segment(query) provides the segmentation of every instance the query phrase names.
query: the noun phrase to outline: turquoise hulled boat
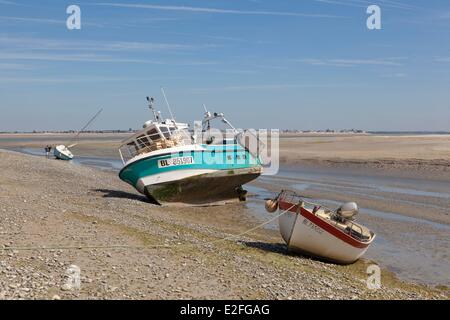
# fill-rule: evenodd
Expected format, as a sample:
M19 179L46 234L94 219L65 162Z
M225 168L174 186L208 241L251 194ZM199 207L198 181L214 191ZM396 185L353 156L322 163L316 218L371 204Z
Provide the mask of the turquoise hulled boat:
M258 177L262 172L262 166L259 158L238 142L239 131L235 130L235 135L228 139L216 139L212 136L202 135L206 139L199 139L188 130L188 124L178 123L171 119L161 121L160 114L153 110L153 99L148 99L150 103L150 109L154 111L155 120L146 122L143 129L124 141L119 150L124 166L118 175L121 179L131 185L155 203L181 203L195 205L218 204L241 200L245 200L245 191L242 186ZM210 121L217 118L222 119L223 122L228 123L222 114L213 114L206 112L203 123L206 134L210 129Z

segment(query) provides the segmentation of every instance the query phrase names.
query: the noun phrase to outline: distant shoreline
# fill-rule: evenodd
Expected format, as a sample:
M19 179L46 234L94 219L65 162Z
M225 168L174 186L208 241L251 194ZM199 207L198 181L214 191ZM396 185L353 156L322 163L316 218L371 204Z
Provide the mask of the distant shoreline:
M406 135L450 135L450 132L442 131L368 131L367 133L375 135L399 135L401 136Z
M64 134L72 135L77 133L79 131L74 131L70 130L68 131L45 131L27 132L23 131L5 132L0 132L0 135L66 135ZM133 131L125 130L101 130L97 131L83 131L82 135L87 134L120 134L137 132L139 130L131 130Z
M285 131L281 129L281 135L350 135L386 135L390 136L393 135L398 136L419 135L450 135L450 131L363 131L359 132L345 131L338 131L340 130L332 131L301 131L302 130L296 131L295 130L289 131ZM34 132L20 131L10 131L0 132L0 135L39 135L72 134L76 133L78 131L70 130L68 131L38 131ZM135 130L109 130L87 131L83 132L83 134L123 134L136 132L141 129L137 129Z

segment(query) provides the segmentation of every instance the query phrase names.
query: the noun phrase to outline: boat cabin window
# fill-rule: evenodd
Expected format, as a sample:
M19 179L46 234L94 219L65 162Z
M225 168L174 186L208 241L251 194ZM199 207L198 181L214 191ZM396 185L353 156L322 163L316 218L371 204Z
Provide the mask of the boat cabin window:
M139 136L137 139L136 139L138 143L140 148L144 148L149 145L150 145L151 141L149 141L148 137L144 135Z
M212 136L210 138L206 140L206 144L219 145L233 145L238 144L236 139L227 139L219 140Z
M171 134L169 131L168 127L162 126L161 125L160 129L166 139L169 139Z
M192 143L191 136L187 131L180 130L167 125L165 126L161 126L150 128L131 141L128 142L120 147L120 153L124 162L124 163L134 157L141 154L182 145L188 145ZM173 133L171 129L175 129Z
M235 138L230 138L232 139L226 138L224 140L223 138L222 144L227 145L232 145L237 144L237 139Z
M140 146L145 147L149 146L151 144L156 141L161 139L162 138L157 129L156 128L152 128L152 129L148 131L144 134L138 137L137 140L141 142L140 145Z
M147 134L150 138L151 140L155 140L159 138L160 137L156 137L154 136L158 134L158 132L156 128L154 128L150 130L147 133Z
M137 152L139 148L137 146L135 142L134 141L129 143L128 142L127 147L128 147L130 151L135 152Z

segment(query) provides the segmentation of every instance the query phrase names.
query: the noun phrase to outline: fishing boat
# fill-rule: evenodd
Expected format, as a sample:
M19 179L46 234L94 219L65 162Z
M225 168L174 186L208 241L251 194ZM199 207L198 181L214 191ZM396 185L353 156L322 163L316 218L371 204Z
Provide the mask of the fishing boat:
M371 231L366 227L360 224L355 222L355 218L358 213L358 207L356 203L351 202L344 204L335 210L332 210L322 205L306 201L304 198L292 191L282 191L275 199L266 201L266 208L269 212L273 212L277 209L284 213L279 218L279 227L281 235L283 239L291 250L330 261L342 264L349 264L354 262L363 256L376 237L375 233Z
M154 109L154 99L147 97L150 109L153 113L154 119L146 122L143 129L123 141L119 149L120 156L124 165L119 174L120 179L129 184L141 193L147 196L150 201L157 204L213 205L245 200L246 191L241 186L255 179L262 173L262 166L259 157L253 154L238 141L239 132L227 121L222 113L211 113L205 109L205 116L202 122L202 126L207 132L210 128L210 122L218 119L232 127L235 133L233 137L220 140L203 134L201 139L190 131L187 123L180 123L175 121L166 97L163 91L167 106L172 117L171 119L161 120L161 113Z
M69 161L73 159L73 155L69 148L71 148L75 147L78 143L76 142L78 139L81 133L87 129L90 124L94 121L103 110L104 109L100 109L88 122L82 129L78 131L74 137L69 141L68 146L64 145L59 145L54 148L54 155L56 159Z
M73 155L71 151L64 145L59 145L55 147L54 148L54 155L57 159L64 160L71 160L73 159Z

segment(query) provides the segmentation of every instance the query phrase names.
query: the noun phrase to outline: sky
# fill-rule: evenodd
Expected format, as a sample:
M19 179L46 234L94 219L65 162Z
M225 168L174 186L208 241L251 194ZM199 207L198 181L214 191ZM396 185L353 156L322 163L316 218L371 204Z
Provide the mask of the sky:
M177 121L190 123L203 117L203 103L212 111L223 112L236 127L314 130L352 128L374 131L450 131L450 0L176 0L96 0L79 2L54 0L0 0L0 131L64 130L81 128L102 106L104 110L91 129L137 129L152 116L146 106L145 96L153 96L164 117L168 114L160 88L164 88ZM381 10L381 30L368 30L366 22L368 5L378 5ZM68 5L78 5L81 10L81 29L69 30L66 25Z

